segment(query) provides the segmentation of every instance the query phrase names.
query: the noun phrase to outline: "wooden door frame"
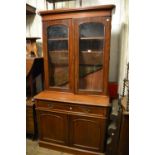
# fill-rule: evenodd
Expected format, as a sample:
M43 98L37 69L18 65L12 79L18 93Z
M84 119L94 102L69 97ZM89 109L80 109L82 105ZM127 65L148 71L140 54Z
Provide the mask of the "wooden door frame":
M75 86L75 92L78 94L102 94L107 95L108 93L108 85L109 71L109 67L110 49L110 45L111 27L111 17L107 17L101 16L99 17L92 17L80 18L74 19L74 25L73 29L75 38L74 37L75 46L74 52L75 51ZM104 34L105 32L104 39L103 56L103 87L102 92L98 92L92 91L94 92L88 91L79 91L79 56L79 26L84 23L102 23L104 26Z
M74 59L72 50L73 48L73 39L72 34L73 32L72 27L72 23L71 19L63 19L65 20L45 21L43 23L43 45L44 61L45 78L45 82L44 86L46 90L51 90L62 91L73 92L74 90L74 77L70 76L73 75L74 75L74 66L72 65L74 60L73 61L73 57ZM49 82L49 65L48 61L49 62L48 58L47 39L47 29L49 26L53 26L56 25L63 25L68 27L68 42L69 62L68 66L69 68L69 89L55 88L50 87Z

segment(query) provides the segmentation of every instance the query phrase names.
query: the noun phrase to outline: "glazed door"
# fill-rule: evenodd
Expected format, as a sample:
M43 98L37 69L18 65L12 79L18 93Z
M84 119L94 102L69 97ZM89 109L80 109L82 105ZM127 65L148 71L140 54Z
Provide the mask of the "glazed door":
M44 45L45 69L45 85L46 89L54 90L67 91L73 91L73 82L74 76L73 78L69 75L73 75L73 71L72 58L73 58L71 50L72 50L72 41L71 32L72 34L71 20L55 20L57 21L52 21L44 22L43 25L43 30L45 35L43 37L45 42L43 43Z
M104 150L104 146L105 136L104 138L105 132L105 125L106 125L104 120L99 118L95 118L83 116L70 116L70 135L70 146L72 147L81 148L79 149L84 149L92 151L103 152Z
M74 21L75 39L75 49L76 55L75 53L76 58L75 73L75 77L76 92L81 93L103 94L106 94L107 92L108 72L109 68L108 63L109 65L109 55L110 25L110 18L101 17L97 17L93 18L87 18L77 19Z
M68 144L68 126L67 115L63 114L56 113L52 112L42 111L40 111L36 114L38 114L39 130L39 132L40 140L41 140L53 143L61 144L66 145Z

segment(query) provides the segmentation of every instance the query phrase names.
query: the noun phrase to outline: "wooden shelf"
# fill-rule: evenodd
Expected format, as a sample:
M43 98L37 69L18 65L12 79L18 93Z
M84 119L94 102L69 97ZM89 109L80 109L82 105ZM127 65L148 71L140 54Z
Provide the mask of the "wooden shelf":
M57 51L50 51L48 52L57 53L68 53L68 50L61 50Z
M95 54L99 53L102 53L104 51L96 51L98 50L95 51L91 50L90 52L88 51L80 51L81 53L97 53Z
M40 37L26 37L26 40L33 40L42 39Z
M26 4L26 15L32 15L36 14L36 8L28 4Z
M56 41L61 41L68 40L68 38L52 38L47 40Z
M59 65L68 65L68 59L69 57L68 56L69 54L67 50L63 50L61 51L51 51L49 52L49 56L51 60L52 63L56 65L56 64Z
M103 59L102 56L103 58L102 51L90 51L92 52L85 51L81 51L79 56L80 64L81 65L101 65L103 61L101 60Z
M80 54L79 58L81 61L80 60L80 65L102 65L102 51L92 51L90 52L86 51L82 51ZM67 64L68 64L68 54L69 54L67 50L64 50L60 51L49 51L49 55L52 63L57 64L62 64L60 65L65 64L63 65Z
M80 40L100 40L104 39L104 37L81 37Z

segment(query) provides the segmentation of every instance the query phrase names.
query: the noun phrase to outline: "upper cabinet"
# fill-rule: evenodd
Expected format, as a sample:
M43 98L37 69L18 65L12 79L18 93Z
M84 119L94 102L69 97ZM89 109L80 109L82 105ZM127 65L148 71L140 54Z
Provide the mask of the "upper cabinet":
M111 21L112 9L116 6L112 5L108 5L106 6L90 7L78 9L66 9L51 11L44 11L40 12L42 17L43 25L43 44L45 64L45 89L48 90L66 91L75 93L80 94L97 94L108 95L108 85L109 65L110 45L111 25Z

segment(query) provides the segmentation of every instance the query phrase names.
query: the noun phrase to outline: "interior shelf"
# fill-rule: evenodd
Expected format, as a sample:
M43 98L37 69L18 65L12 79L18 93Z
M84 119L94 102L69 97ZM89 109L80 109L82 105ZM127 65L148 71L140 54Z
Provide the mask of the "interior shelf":
M28 4L26 4L26 15L32 15L36 14L36 8Z
M98 50L94 51L93 50L91 51L80 51L80 53L92 53L97 54L98 53L102 53L104 51L96 51ZM59 50L55 51L50 51L48 52L57 53L68 53L68 50Z
M68 38L50 38L47 40L55 41L59 41L68 40Z
M98 53L102 53L104 51L99 51L95 50L97 51L92 50L89 50L85 51L80 51L80 53L92 53L97 54Z
M104 39L104 37L81 37L80 40L100 40Z
M57 53L68 53L68 50L59 50L55 51L50 51L48 52Z

